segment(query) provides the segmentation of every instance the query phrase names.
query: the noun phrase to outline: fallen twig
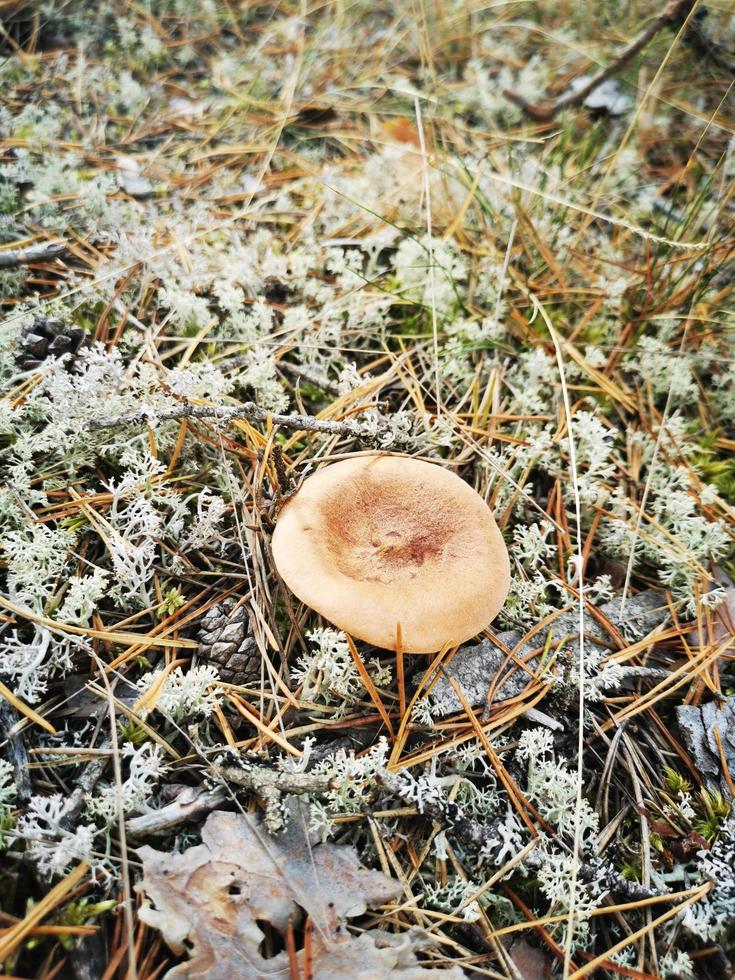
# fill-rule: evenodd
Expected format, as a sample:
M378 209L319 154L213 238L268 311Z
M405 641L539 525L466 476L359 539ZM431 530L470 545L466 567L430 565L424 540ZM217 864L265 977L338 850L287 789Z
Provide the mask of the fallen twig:
M505 89L504 93L507 98L517 105L536 121L545 122L551 120L563 109L583 104L592 92L604 82L615 75L664 28L686 18L694 4L695 0L671 0L660 14L621 51L616 59L592 77L586 84L575 90L569 90L554 101L539 103L531 103L519 93L511 89Z
M310 368L282 360L279 364L279 368L287 373L291 374L333 395L339 395L340 391L339 385Z
M328 791L331 786L331 777L305 772L290 772L272 768L257 760L252 760L245 757L239 757L236 762L215 764L212 769L212 775L241 787L260 793L264 791L273 791L290 794L320 794Z
M346 436L370 441L374 438L373 434L368 432L358 422L340 422L318 419L312 416L296 414L284 414L268 411L251 402L245 402L233 408L214 406L183 404L177 408L158 412L149 410L92 422L92 429L114 428L146 423L154 423L187 418L198 419L214 419L221 423L226 423L238 419L261 422L270 422L275 425L298 431L310 431L331 435Z
M270 768L259 761L244 757L232 757L228 760L214 765L211 771L212 776L225 782L250 790L256 794L265 808L265 824L272 834L284 827L284 817L281 804L283 794L324 794L332 787L332 779L327 776L305 772L291 772Z
M225 789L218 787L213 790L206 787L190 787L186 786L174 801L160 808L126 820L126 830L131 837L140 837L167 833L182 824L203 817L226 801L227 797Z
M0 251L0 268L12 268L36 262L46 261L57 257L67 251L67 244L63 243L44 243L30 246L26 248Z
M73 830L85 803L103 774L110 760L110 756L103 754L92 759L85 767L78 779L74 790L67 798L59 820L59 825L64 829ZM112 745L110 738L105 738L100 747L104 750L111 749Z

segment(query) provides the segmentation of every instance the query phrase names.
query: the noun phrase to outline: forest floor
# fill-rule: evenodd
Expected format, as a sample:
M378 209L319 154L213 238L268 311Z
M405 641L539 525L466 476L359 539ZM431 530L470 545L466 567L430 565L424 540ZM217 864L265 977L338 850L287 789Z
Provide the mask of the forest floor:
M728 2L571 2L334 3L177 0L2 1L0 144L0 972L5 978L389 978L730 977L735 946L735 457L734 305L735 13ZM511 553L511 589L499 617L474 641L429 656L380 650L345 635L297 600L277 575L270 540L285 498L321 464L368 451L407 454L450 468L488 501Z

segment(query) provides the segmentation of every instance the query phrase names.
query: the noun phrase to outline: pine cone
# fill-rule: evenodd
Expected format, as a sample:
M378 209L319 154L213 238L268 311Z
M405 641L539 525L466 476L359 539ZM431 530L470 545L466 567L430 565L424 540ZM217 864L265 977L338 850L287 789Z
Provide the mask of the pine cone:
M69 361L71 365L80 350L90 345L90 337L83 328L66 324L57 319L39 315L34 318L32 325L26 329L21 338L20 349L17 356L18 363L23 370L32 370L40 366L49 355L57 357L67 353L72 355Z
M235 608L235 599L228 598L212 607L205 615L201 622L199 637L199 657L217 665L221 679L227 683L240 684L247 684L260 679L261 659L255 640L250 631L249 619L244 605Z

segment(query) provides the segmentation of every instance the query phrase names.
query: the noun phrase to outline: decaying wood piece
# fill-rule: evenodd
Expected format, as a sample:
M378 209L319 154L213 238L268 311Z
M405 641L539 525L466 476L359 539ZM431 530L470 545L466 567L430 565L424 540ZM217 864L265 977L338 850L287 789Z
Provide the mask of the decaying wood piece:
M271 768L258 759L246 757L237 757L233 754L230 758L214 764L211 770L212 777L254 792L264 807L266 828L273 834L283 828L285 822L283 800L283 795L322 794L328 792L332 785L331 777L304 772L290 772Z
M18 799L23 802L27 802L31 795L32 790L28 766L29 762L28 755L22 734L14 728L21 717L13 707L0 696L0 749L13 767L16 788Z
M59 822L64 829L70 830L74 828L87 798L101 778L111 758L104 754L93 759L85 766L78 779L74 790L67 799ZM100 749L112 749L112 743L111 738L107 738L100 743Z
M126 820L126 829L128 836L137 838L165 834L188 822L197 820L223 804L227 798L226 790L221 787L210 789L206 787L187 787L183 788L178 797L170 803L160 808Z
M729 796L728 776L735 779L735 696L718 701L711 701L699 706L683 704L676 706L677 718L685 746L691 754L696 768L710 787L718 787ZM729 773L723 773L726 766Z
M45 243L29 246L25 248L0 251L0 268L6 269L39 262L47 261L63 254L67 249L66 243Z

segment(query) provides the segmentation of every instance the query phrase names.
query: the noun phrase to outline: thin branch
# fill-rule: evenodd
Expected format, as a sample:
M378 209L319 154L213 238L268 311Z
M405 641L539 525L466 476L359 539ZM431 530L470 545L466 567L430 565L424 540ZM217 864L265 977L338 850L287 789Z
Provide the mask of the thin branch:
M231 783L259 794L269 795L275 792L279 794L323 794L335 787L331 776L306 772L291 772L276 769L264 764L258 757L232 756L228 760L212 766L210 777L220 779L227 783Z
M59 821L59 826L70 831L74 830L84 805L107 767L111 757L105 753L112 748L112 740L108 737L102 741L100 747L104 753L92 759L85 767L78 779L75 789L66 799Z
M280 831L285 824L283 802L283 795L323 794L333 787L333 779L328 776L303 772L289 772L270 768L255 757L238 757L231 754L223 762L213 764L210 775L226 784L233 784L253 792L259 799L265 810L265 825L272 834Z
M159 412L144 411L91 422L92 429L114 428L188 418L195 419L214 419L225 424L237 419L243 419L265 423L269 421L274 425L298 431L310 431L326 434L369 440L374 437L356 422L336 422L298 414L284 414L268 411L251 402L245 402L233 408L184 404L176 408Z
M284 361L280 361L278 365L279 369L304 380L325 392L335 395L340 395L340 390L339 385L310 368L289 362Z
M227 801L227 795L224 788L190 787L186 786L174 801L158 809L148 811L139 816L130 818L125 822L129 836L139 838L151 835L160 835L170 832L182 824L200 819Z
M661 30L684 19L692 8L695 0L671 0L659 15L622 50L614 61L601 70L579 89L569 90L556 100L543 103L531 103L513 89L504 89L504 95L535 120L541 122L551 121L562 109L583 104L590 94L605 81L619 73Z
M267 818L278 826L282 824L283 814L279 808L283 795L324 794L333 786L331 777L307 772L291 772L274 769L256 757L238 756L233 753L211 767L210 777L222 783L216 786L183 787L181 793L171 803L127 820L126 827L129 834L138 838L167 833L184 823L198 820L227 801L226 785L233 785L252 792L265 804Z
M46 261L58 257L67 250L67 244L63 243L46 243L33 245L23 249L13 249L0 252L0 268L13 268L32 263Z

